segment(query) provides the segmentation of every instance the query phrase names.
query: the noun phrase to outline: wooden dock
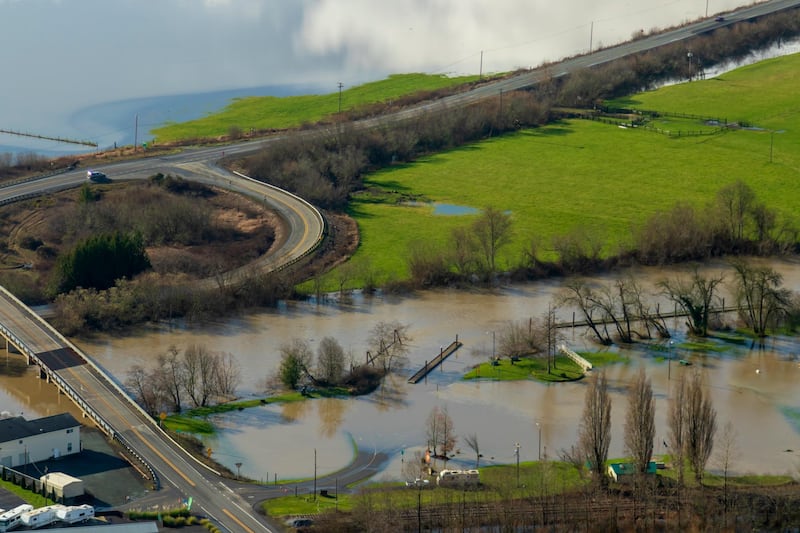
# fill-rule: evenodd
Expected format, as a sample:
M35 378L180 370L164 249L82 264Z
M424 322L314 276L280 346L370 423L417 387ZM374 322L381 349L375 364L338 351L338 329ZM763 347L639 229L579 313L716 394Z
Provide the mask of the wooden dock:
M433 370L438 366L449 356L462 346L462 344L456 336L456 340L446 347L442 349L438 355L432 361L426 361L425 365L408 380L409 383L416 384L424 378Z

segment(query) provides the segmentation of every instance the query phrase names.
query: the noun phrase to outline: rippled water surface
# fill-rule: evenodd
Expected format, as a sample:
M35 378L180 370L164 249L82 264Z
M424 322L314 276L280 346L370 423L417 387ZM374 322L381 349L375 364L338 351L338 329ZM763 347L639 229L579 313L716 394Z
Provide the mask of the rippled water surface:
M160 326L123 337L102 337L77 343L122 381L132 363L149 364L172 344L182 348L193 343L234 354L243 367L242 396L264 395L266 378L276 373L280 345L296 337L308 340L313 349L324 336L334 336L357 361L364 360L369 330L379 321L397 320L408 325L412 341L407 369L391 377L379 391L369 396L266 406L215 417L220 433L207 441L216 459L233 469L239 461L242 474L256 479L293 478L313 475L313 455L316 448L319 473L334 471L350 462L354 443L361 448L389 451L394 458L383 475L400 478L402 461L425 445L425 421L433 406L447 407L459 436L477 433L485 463L513 462L513 443L521 442L521 460L534 460L541 454L550 458L576 442L577 426L583 406L584 382L564 383L461 381L462 374L492 353L492 337L509 321L542 316L561 285L560 280L474 292L432 291L405 298L354 296L351 302L321 305L292 301L281 308L194 328ZM721 428L729 419L736 429L738 453L734 468L741 472L796 473L800 460L800 427L800 347L795 338L769 337L762 348L715 341L726 349L704 355L675 352L675 359L690 358L694 364L690 367L666 363L662 352L616 347L629 361L607 367L613 397L611 456L623 456L622 434L626 405L624 389L642 365L652 380L656 399L657 453L663 453L670 385L683 373L699 369L705 374ZM47 415L72 407L48 385L28 375L1 379L0 410ZM407 383L408 376L457 336L465 345L417 386ZM785 287L800 290L800 269L797 262L772 262L784 276ZM599 350L580 330L564 329L565 342L577 350ZM636 269L636 277L645 284L676 275L678 270ZM473 465L473 453L460 440L455 465ZM671 321L676 346L682 342L683 322ZM721 273L724 265L705 267L708 274ZM561 319L568 320L572 312L561 310ZM607 283L615 278L608 276L596 279Z

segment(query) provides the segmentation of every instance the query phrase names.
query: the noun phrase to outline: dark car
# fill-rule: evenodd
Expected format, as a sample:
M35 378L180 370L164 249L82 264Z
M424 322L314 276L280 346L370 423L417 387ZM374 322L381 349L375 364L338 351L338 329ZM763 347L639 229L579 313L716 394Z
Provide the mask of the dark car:
M90 181L100 183L105 183L110 181L106 174L98 171L89 170L87 173L87 179Z
M716 22L723 22L725 21L725 17L723 16L717 16L715 19Z

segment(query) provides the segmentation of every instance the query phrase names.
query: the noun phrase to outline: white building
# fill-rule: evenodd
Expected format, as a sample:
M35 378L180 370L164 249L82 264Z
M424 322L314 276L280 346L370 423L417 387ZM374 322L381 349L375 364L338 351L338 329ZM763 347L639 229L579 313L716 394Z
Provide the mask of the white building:
M11 467L16 467L34 462L44 461L62 456L80 452L80 423L69 413L60 414L28 421L23 416L0 419L0 465Z

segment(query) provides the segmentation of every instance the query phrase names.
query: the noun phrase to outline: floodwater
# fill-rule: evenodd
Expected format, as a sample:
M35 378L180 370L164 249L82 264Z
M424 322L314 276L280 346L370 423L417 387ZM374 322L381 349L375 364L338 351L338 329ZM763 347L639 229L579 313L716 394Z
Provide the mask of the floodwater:
M494 338L508 321L542 317L564 280L553 280L487 291L462 292L442 290L424 292L410 297L366 297L356 294L348 302L288 302L280 308L198 327L159 326L122 337L104 336L76 343L123 382L127 370L135 363L147 365L172 344L182 348L192 343L234 354L242 367L241 396L263 395L266 379L277 371L280 346L294 338L306 339L314 349L323 336L334 336L357 362L364 360L369 330L378 322L395 320L408 325L411 342L408 367L372 395L358 398L330 399L255 408L215 417L221 431L206 442L216 459L235 471L235 463L241 463L241 474L262 481L313 476L315 449L318 475L339 470L351 460L354 442L360 449L387 451L393 458L381 476L393 479L402 478L402 463L424 448L426 418L434 406L447 407L458 435L477 434L483 456L481 464L514 462L514 444L519 441L521 461L554 456L575 443L586 383L545 384L534 382L460 381L467 369L491 356ZM694 363L690 368L663 360L663 352L617 347L630 361L607 367L613 398L611 456L624 456L622 438L625 408L624 389L643 365L652 381L656 400L656 453L665 453L666 417L671 384L683 373L700 369L706 377L720 427L730 420L737 432L734 471L797 475L800 470L800 386L800 349L795 338L770 337L762 347L730 345L726 351L703 356L675 351L675 359L688 358ZM69 402L43 404L48 411L39 411L38 396L47 386L32 378L35 395L9 377L0 381L0 402L10 410L51 414ZM421 383L409 385L406 378L457 336L465 345ZM800 291L800 260L768 262L784 276L784 287ZM687 271L683 268L670 269L636 268L632 272L644 287ZM600 349L580 330L563 329L564 341L576 350ZM474 466L475 455L460 439L457 453L450 466ZM684 338L683 320L669 322L677 346ZM728 271L724 264L703 267L708 276ZM617 274L592 279L609 284ZM560 319L569 320L572 310L559 310Z

